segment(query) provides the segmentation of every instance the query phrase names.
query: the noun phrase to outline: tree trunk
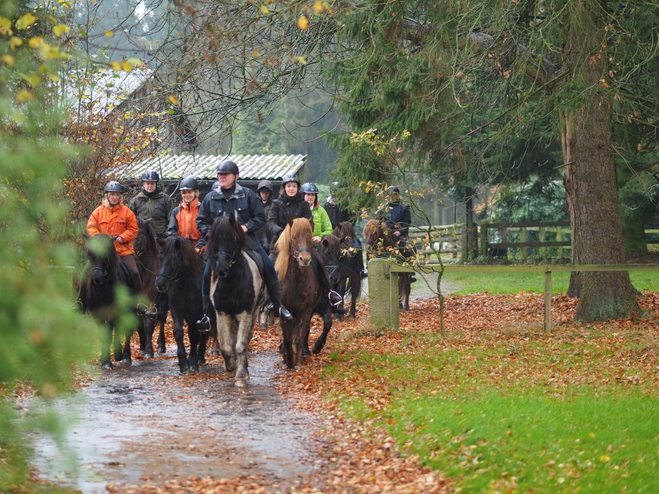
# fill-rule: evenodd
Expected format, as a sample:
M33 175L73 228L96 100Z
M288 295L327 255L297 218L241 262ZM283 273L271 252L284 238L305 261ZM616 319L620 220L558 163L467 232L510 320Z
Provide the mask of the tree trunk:
M562 144L566 168L565 184L568 210L572 231L573 264L624 264L625 257L613 151L611 106L601 81L606 78L606 56L601 52L604 42L603 3L593 0L577 0L570 3L570 10L567 19L570 24L566 44L565 70L572 76L565 78L572 92L582 90L579 108L563 114ZM580 302L574 320L581 322L622 318L640 312L627 272L581 272Z
M470 188L465 188L465 225L463 235L461 258L461 262L468 262L474 260L478 255L478 236L477 225L474 221L474 191Z

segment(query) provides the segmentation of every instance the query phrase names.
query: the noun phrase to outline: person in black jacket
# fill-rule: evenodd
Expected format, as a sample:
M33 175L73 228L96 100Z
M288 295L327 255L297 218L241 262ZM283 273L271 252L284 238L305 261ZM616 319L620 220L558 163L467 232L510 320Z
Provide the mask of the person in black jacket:
M352 214L346 209L339 207L336 196L337 189L341 183L335 181L330 189L330 195L325 203L324 208L328 214L329 217L332 224L332 228L336 228L341 222L348 221L354 225L356 220L355 215Z
M282 182L282 190L278 198L274 200L268 218L268 223L273 236L270 251L270 256L272 260L276 259L277 253L275 244L284 229L288 223L288 219L305 218L313 221L310 205L304 200L304 196L300 191L300 181L297 175L293 174L288 174L283 177ZM330 281L323 263L317 251L312 250L312 263L314 267L319 281L330 303L335 306L342 302L342 296L332 289Z
M385 207L379 211L381 218L387 226L390 233L396 242L400 253L405 258L412 256L413 252L408 248L409 236L409 228L411 225L411 211L409 205L403 202L400 197L400 190L396 185L390 185L387 190L389 197L389 201ZM417 280L412 274L411 283Z
M257 187L257 191L267 218L274 202L273 193L273 186L270 180L261 180ZM270 225L267 222L257 230L256 235L265 252L269 254L271 244L273 235L270 229Z
M272 262L261 246L256 237L255 233L267 220L260 200L252 190L243 187L236 182L239 176L239 168L233 161L225 160L218 165L216 172L220 186L219 190L213 190L204 197L197 218L197 226L202 236L197 244L200 249L207 244L209 231L214 220L220 215L234 215L250 239L250 248L260 255L263 260L264 268L264 280L267 286L272 305L271 309L275 315L290 321L292 317L291 313L281 306L281 289L276 271ZM203 276L202 287L202 293L205 316L197 324L197 329L201 331L208 331L210 327L210 321L208 315L210 308L210 283L211 261L208 255Z

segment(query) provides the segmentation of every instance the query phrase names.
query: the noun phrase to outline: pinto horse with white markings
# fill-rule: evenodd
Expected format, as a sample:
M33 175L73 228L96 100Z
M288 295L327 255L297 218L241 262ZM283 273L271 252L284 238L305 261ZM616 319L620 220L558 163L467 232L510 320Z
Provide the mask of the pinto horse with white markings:
M249 238L233 215L218 216L211 227L207 249L211 262L210 295L216 315L218 337L220 341L220 352L223 358L226 372L235 376L235 386L245 387L249 379L248 364L248 347L253 335L253 325L261 308L267 299L266 285L257 262L258 254L253 257L249 254Z

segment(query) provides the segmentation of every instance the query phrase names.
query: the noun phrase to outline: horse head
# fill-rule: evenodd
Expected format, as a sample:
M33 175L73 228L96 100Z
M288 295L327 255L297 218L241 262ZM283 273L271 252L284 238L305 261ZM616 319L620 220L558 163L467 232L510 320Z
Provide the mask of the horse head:
M96 285L100 285L104 283L108 276L113 276L120 262L120 259L116 251L113 238L106 234L98 234L87 241L87 256L92 267L91 281Z
M296 259L301 267L309 266L311 262L311 249L313 245L312 236L313 235L312 222L305 218L297 218L293 220L289 219L287 227L290 237L290 248L293 258Z
M242 250L247 247L249 240L240 223L233 215L224 215L217 217L211 228L209 236L210 239L208 248L211 254L212 264L214 272L220 277L226 277L234 265L242 254Z
M185 276L192 273L197 274L201 273L201 264L192 242L188 239L175 236L170 236L164 239L158 239L158 243L160 247L160 267L156 279L156 287L159 292L163 293L168 291L171 287Z
M356 242L356 234L353 224L347 221L345 221L340 223L334 231L334 235L339 238L341 251L341 257L348 257L352 258L360 252L360 247Z
M341 250L340 241L338 237L332 234L332 235L324 235L318 247L318 249L322 256L326 267L330 282L335 286L339 281L339 258L341 255Z

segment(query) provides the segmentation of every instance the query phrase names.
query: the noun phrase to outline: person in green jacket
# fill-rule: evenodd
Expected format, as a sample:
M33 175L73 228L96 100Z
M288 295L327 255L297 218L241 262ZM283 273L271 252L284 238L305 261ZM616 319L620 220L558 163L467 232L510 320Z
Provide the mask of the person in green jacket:
M304 196L305 201L309 204L312 213L314 229L313 230L313 240L315 244L319 243L324 235L328 235L333 233L332 223L326 210L320 205L317 197L319 191L317 187L314 183L308 182L301 186L300 191Z
M144 219L151 219L156 235L160 238L165 238L171 213L174 207L173 202L169 195L165 194L158 185L160 178L158 173L153 170L147 170L141 175L142 185L142 189L136 196L131 199L128 205L135 215Z

